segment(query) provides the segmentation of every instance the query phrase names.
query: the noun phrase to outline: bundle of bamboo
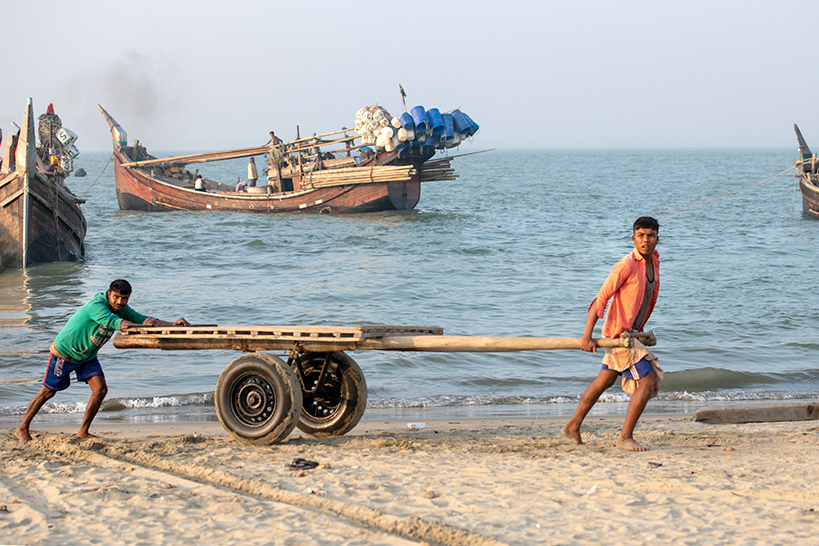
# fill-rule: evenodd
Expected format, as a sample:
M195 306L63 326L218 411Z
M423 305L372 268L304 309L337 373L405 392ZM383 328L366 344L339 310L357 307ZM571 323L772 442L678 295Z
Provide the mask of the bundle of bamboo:
M420 182L439 181L445 181L454 180L458 177L450 166L451 157L447 157L439 160L427 162L420 167Z
M312 171L306 174L302 182L302 187L310 187L315 188L346 185L377 183L400 181L409 181L417 172L413 165L405 166L375 166L368 168L331 169L320 171Z

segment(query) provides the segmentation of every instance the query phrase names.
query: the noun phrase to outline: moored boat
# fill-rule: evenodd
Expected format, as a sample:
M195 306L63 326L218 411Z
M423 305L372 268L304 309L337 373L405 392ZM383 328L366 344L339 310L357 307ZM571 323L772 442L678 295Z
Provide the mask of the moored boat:
M420 127L409 113L393 119L383 107L373 106L361 109L357 114L355 131L347 129L283 142L272 134L268 144L256 147L161 158L153 156L137 141L128 146L126 132L102 106L98 106L111 130L114 151L116 192L120 210L159 212L186 210L273 213L295 212L352 213L413 209L419 201L421 182L454 180L457 176L450 166L451 156L433 159L437 150L453 147L479 129L476 123L458 110L445 115L432 108L442 123L433 127L428 116L417 116ZM200 172L187 170L189 165L240 158L253 158L266 156L266 180L262 178L259 186L231 185L203 177L197 182ZM444 116L449 116L447 127L442 124ZM458 131L453 118L458 118Z
M799 151L800 159L794 162L796 169L802 196L803 212L809 216L814 218L819 219L819 178L817 154L811 152L796 123L794 127L799 145Z
M87 224L79 205L84 202L73 194L64 183L72 168L72 160L78 153L73 143L77 135L63 127L51 108L39 118L40 147L36 142L32 102L29 97L22 125L17 135L8 136L2 144L3 154L0 170L0 267L7 269L19 269L38 263L82 260L85 255L84 240Z

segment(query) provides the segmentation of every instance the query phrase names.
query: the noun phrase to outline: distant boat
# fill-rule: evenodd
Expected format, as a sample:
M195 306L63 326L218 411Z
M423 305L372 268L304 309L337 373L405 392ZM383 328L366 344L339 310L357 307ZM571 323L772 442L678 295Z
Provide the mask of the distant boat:
M421 182L454 180L457 176L450 167L451 156L432 160L437 149L447 148L474 134L478 126L463 114L461 118L462 133L440 131L434 135L430 126L422 124L422 131L417 131L407 113L402 116L406 126L413 125L411 132L396 123L383 108L375 106L360 110L357 116L357 136L349 128L284 143L273 137L265 146L161 158L151 155L137 140L129 147L125 131L103 107L97 106L110 126L114 148L116 193L120 210L157 212L180 211L217 211L271 213L311 212L326 213L355 213L413 209L419 201ZM259 179L259 186L241 187L203 178L200 192L194 187L198 173L189 171L188 165L223 160L267 155L266 175Z
M40 148L36 147L32 101L29 97L21 127L17 135L7 136L2 143L3 155L0 167L0 267L7 269L24 268L37 263L82 260L85 255L84 240L87 224L79 205L85 201L76 197L65 185L65 179L72 171L72 160L78 153L73 143L77 135L62 127L59 119L51 110L39 118Z
M793 124L796 133L799 146L800 159L794 162L800 184L800 189L802 194L803 212L812 217L819 219L819 174L816 172L819 165L816 154L811 152L797 125Z

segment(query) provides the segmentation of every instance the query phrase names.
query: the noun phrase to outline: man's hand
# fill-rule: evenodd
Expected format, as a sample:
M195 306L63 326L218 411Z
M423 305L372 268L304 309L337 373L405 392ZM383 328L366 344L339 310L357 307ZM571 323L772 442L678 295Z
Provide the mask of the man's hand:
M191 326L191 325L187 320L183 318L180 318L174 322L173 325L178 326Z
M588 352L597 353L597 345L596 340L584 336L581 340L581 350Z

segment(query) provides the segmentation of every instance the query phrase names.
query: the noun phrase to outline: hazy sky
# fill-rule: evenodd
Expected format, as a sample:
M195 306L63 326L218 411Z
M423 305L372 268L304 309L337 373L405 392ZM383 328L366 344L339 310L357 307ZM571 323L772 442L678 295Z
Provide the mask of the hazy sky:
M357 109L376 102L396 114L403 110L397 85L404 84L408 106L421 105L447 110L459 107L481 124L481 132L461 149L507 148L796 146L792 125L798 123L809 143L819 150L819 72L815 65L819 1L483 1L270 1L260 2L183 0L123 2L8 1L3 3L0 39L0 126L7 135L11 121L20 122L27 97L32 97L37 115L52 101L64 124L79 135L79 150L107 150L111 144L107 126L95 106L101 103L127 131L129 140L139 139L150 151L227 149L265 144L270 129L289 141L299 124L302 136L353 126Z

